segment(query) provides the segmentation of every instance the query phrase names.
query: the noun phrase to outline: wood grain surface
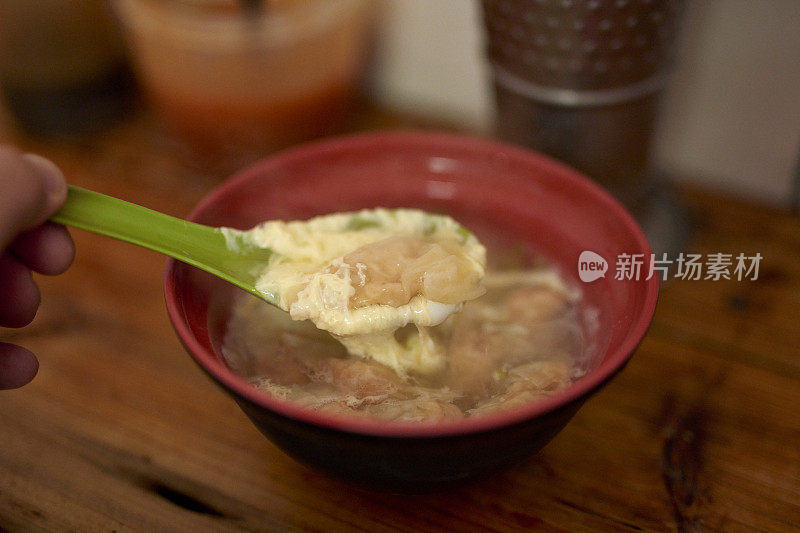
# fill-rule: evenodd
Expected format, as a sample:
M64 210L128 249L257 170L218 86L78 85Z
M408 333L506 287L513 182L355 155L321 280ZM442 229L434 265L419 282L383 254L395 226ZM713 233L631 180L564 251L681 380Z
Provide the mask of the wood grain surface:
M26 388L0 393L0 530L21 531L706 531L793 531L800 527L800 220L794 215L692 190L681 193L694 216L689 251L763 254L758 281L673 281L663 288L653 326L627 368L584 406L564 431L526 464L485 481L447 493L419 496L373 494L335 482L294 462L259 434L231 400L203 374L183 350L169 325L162 294L163 256L82 231L73 231L78 253L74 266L63 276L39 279L44 298L36 320L25 329L0 331L0 340L22 344L39 355L40 373ZM61 166L71 182L181 217L224 176L176 157L174 147L145 113L93 140L46 142L22 137L0 121L0 140L48 156ZM397 124L378 115L371 128Z

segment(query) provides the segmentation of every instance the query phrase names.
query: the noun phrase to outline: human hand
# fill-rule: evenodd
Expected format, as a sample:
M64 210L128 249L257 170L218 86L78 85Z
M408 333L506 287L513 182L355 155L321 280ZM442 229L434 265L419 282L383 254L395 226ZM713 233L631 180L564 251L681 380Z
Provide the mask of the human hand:
M50 275L59 274L68 268L74 256L74 245L65 227L46 220L65 202L67 189L63 174L52 162L33 154L22 154L13 148L0 146L0 327L23 327L34 318L41 296L32 276L32 271ZM17 388L29 382L38 372L38 361L32 352L19 346L0 342L0 389Z

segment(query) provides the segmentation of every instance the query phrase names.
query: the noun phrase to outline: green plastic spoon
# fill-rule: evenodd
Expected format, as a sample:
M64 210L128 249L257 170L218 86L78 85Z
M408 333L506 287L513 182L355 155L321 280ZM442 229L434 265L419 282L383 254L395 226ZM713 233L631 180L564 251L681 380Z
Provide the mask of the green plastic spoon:
M256 279L272 255L271 250L252 244L245 231L207 226L183 220L112 197L70 185L65 204L51 219L59 223L105 235L147 248L164 254L213 274L261 298L274 305L278 305L276 297L259 292L255 286Z

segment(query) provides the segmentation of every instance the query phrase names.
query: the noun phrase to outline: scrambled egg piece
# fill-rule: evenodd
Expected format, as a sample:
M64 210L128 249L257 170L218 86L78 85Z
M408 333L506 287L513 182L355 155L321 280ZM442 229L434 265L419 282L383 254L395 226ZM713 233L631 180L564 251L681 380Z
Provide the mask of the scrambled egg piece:
M256 284L257 289L276 302L296 320L310 319L318 328L328 331L344 345L350 353L372 358L404 375L408 372L429 373L440 370L444 365L444 354L427 333L426 328L440 323L462 307L463 302L483 294L482 280L485 272L485 249L474 236L449 217L436 215L413 209L387 209L380 208L350 213L340 213L316 217L306 221L268 221L248 231L255 245L271 249L275 253ZM395 335L396 330L410 324L416 325L417 333L400 342Z

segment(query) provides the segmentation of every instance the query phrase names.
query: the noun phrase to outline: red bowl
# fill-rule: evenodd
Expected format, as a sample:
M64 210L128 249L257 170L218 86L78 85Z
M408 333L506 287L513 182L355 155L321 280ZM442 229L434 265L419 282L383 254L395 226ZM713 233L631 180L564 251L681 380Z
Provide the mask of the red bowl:
M174 260L168 261L165 279L166 304L176 332L195 361L236 400L245 413L264 434L295 459L340 479L381 490L421 492L443 489L496 471L535 453L563 428L585 400L624 367L645 333L653 315L657 297L657 277L616 281L612 265L604 278L583 284L578 278L578 258L583 250L592 250L612 263L621 254L641 254L648 261L652 250L637 223L613 197L574 170L541 155L493 141L436 133L405 132L358 135L309 144L274 155L235 175L208 195L188 218L203 224L247 229L266 219L301 219L320 214L369 207L414 207L451 214L486 242L519 242L550 262L565 279L582 290L584 303L598 312L590 346L595 365L569 387L530 405L489 415L433 425L365 420L307 410L255 389L228 367L219 350L234 297L242 291L204 272Z

